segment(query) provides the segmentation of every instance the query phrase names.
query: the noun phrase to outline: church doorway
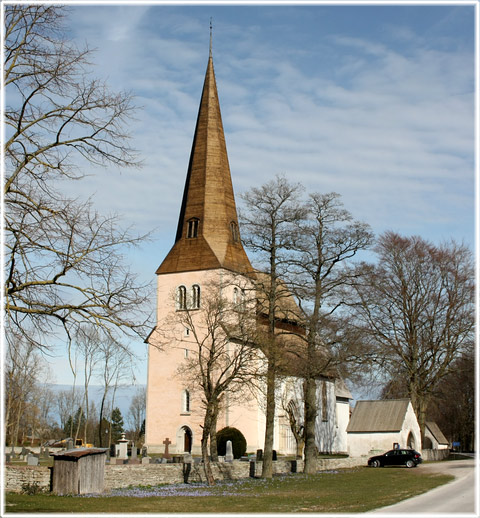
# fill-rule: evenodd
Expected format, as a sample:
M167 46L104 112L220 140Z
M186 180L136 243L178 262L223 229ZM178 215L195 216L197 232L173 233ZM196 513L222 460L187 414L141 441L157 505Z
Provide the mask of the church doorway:
M183 430L184 438L184 452L189 453L191 453L192 447L192 432L190 428L186 426L185 426L181 429Z

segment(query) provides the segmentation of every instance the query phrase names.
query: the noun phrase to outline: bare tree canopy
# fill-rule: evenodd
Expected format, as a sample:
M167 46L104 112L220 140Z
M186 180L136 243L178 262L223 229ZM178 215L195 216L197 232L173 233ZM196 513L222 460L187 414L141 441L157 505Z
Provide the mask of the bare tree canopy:
M41 337L36 345L48 346L48 338L62 328L69 338L81 323L89 322L101 327L108 335L119 331L143 335L148 292L124 263L122 255L126 248L138 245L142 239L121 228L115 216L103 217L93 210L91 203L68 199L59 189L60 180L74 181L83 177L87 166L113 164L119 166L138 165L125 128L134 111L130 93L111 93L103 83L88 76L90 49L79 50L62 36L62 23L67 11L63 6L39 5L5 5L5 27L4 82L6 90L5 121L5 183L4 187L5 227L5 291L7 326L33 340L31 331L34 327Z
M301 200L302 188L300 184L291 184L283 175L278 177L259 188L253 188L243 195L245 210L240 216L244 244L257 255L264 275L258 276L257 288L264 299L262 306L267 318L267 332L261 346L266 356L267 363L266 384L266 422L262 477L273 478L273 452L276 378L279 370L280 357L284 348L276 336L276 326L283 303L290 295L282 281L289 264L290 255L295 243L294 224L305 217L305 208Z
M305 323L305 333L303 337L306 348L303 359L304 397L305 473L316 473L316 452L315 433L318 404L317 397L317 381L320 376L330 376L344 366L355 343L342 340L342 330L344 335L344 320L334 313L343 306L345 293L355 277L355 268L349 263L359 252L368 248L373 243L373 234L367 224L355 221L350 213L345 209L337 193L320 194L312 193L306 204L306 216L295 223L295 252L290 259L290 274L289 281L299 301L302 312L301 321Z
M359 299L356 311L367 345L365 353L376 363L387 381L400 376L405 379L409 397L418 417L423 437L426 410L432 396L445 376L451 372L455 360L472 345L474 328L474 284L475 280L472 253L468 248L453 241L437 246L419 237L404 237L392 232L387 232L379 238L376 250L378 254L378 264L366 267L361 282L356 283L356 292Z

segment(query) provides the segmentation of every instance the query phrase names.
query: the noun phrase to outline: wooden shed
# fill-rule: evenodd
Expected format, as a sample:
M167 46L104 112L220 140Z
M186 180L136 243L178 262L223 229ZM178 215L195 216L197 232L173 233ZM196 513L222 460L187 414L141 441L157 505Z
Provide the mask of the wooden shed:
M54 461L52 477L52 492L58 495L96 493L102 493L104 489L104 478L106 455L106 449L100 448L77 448L52 454Z

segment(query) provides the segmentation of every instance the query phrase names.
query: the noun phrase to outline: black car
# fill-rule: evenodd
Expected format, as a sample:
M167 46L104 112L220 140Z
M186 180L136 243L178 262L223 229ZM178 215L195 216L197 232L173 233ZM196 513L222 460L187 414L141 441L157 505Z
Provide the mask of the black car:
M375 456L368 459L368 465L374 467L392 466L399 465L404 465L410 468L415 467L422 462L421 454L413 449L393 449L381 455Z

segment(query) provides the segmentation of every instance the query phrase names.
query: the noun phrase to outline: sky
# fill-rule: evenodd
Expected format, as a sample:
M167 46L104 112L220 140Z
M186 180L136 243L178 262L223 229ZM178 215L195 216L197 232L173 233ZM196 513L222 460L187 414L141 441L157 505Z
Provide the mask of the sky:
M138 233L153 232L151 241L126 259L145 281L155 282L155 271L173 244L209 50L210 18L213 25L213 58L232 178L238 206L241 192L268 182L278 174L303 184L308 192L339 192L345 207L355 218L370 224L377 236L389 229L404 235L419 235L436 243L453 238L475 248L475 9L473 4L328 5L323 3L268 5L171 5L150 3L146 4L70 5L67 36L94 49L93 74L106 80L112 90L131 90L139 108L129 128L144 165L140 170L88 169L88 179L64 187L79 196L91 197L100 213L118 213L124 223ZM140 357L136 382L146 383L146 346L139 342L131 345ZM56 368L56 383L69 383L68 369ZM56 364L62 366L61 352Z

